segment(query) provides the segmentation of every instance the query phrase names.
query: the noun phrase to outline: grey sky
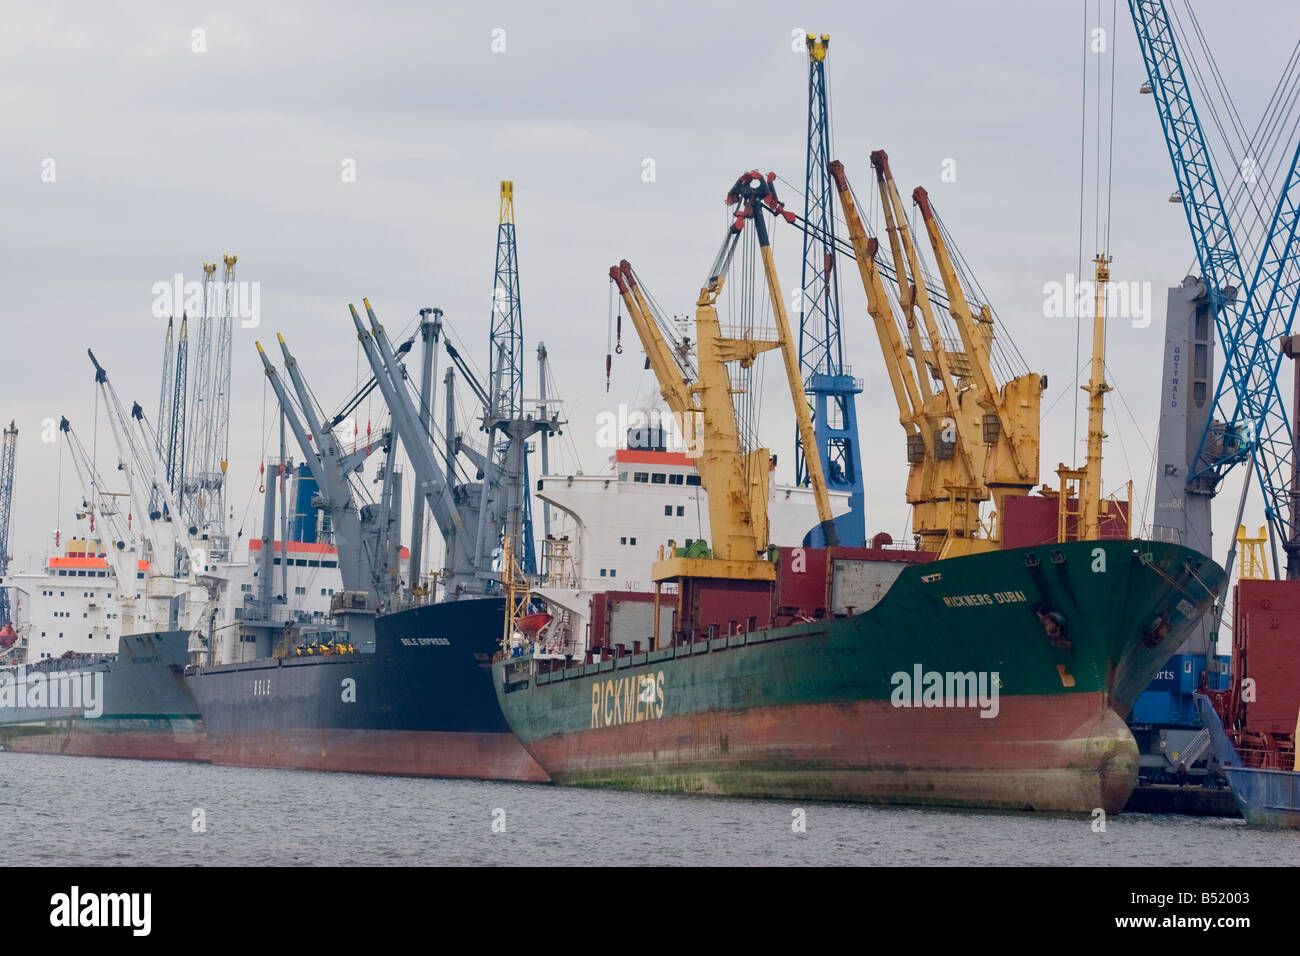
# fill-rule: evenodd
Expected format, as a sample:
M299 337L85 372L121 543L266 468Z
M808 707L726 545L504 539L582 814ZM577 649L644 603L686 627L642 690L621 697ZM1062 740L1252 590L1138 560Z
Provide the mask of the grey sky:
M740 170L757 166L803 183L807 56L791 52L792 29L828 32L836 148L862 197L871 190L869 150L886 147L901 189L924 184L1029 365L1048 374L1041 480L1071 459L1075 322L1043 317L1043 286L1078 270L1081 3L1009 1L872 4L391 4L378 11L351 4L6 4L0 43L0 264L5 360L0 369L0 416L21 428L11 552L19 569L41 555L56 521L72 532L68 508L81 498L65 461L61 517L56 515L57 447L40 442L40 421L66 415L89 437L93 382L84 347L93 346L124 397L155 411L163 325L151 315L152 285L179 272L197 280L201 260L238 253L240 278L261 283L261 329L235 329L229 501L246 536L257 529L256 485L264 389L252 342L283 331L319 396L331 405L355 384L357 352L345 305L368 295L391 329L404 328L421 306L436 305L485 366L499 179L514 179L528 355L544 339L572 421L569 430L587 472L600 470L609 451L595 448L595 413L620 401L639 404L652 391L629 325L609 395L603 381L610 263L630 258L669 311L689 312L726 226L721 198ZM1154 431L1165 291L1194 261L1182 210L1166 201L1174 185L1151 99L1136 95L1143 73L1125 3L1118 12L1112 255L1114 280L1152 283L1156 321L1147 329L1115 322L1108 347L1113 381L1137 420L1113 397L1108 416L1107 490L1133 477L1145 491ZM868 531L906 529L904 443L855 272L841 275L847 359L868 384L859 406L868 461ZM1291 2L1200 3L1197 10L1246 123L1253 126L1300 31L1300 8ZM793 419L774 367L766 377L764 435L790 478ZM790 228L775 240L786 291L798 285L798 234ZM356 159L356 183L340 180L343 159ZM491 52L493 29L505 29L506 52ZM44 159L56 160L57 181L41 182ZM206 31L206 53L191 52L195 28ZM944 160L956 160L956 182L940 181ZM655 160L655 182L642 182L643 159ZM1089 223L1083 258L1095 253Z

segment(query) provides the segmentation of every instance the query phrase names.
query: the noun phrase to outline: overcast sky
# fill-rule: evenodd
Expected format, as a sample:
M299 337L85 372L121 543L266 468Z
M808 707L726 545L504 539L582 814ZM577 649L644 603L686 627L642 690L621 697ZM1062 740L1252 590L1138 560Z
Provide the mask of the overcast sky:
M405 328L421 306L435 306L485 367L500 179L514 180L527 354L545 340L571 421L565 468L603 469L609 450L595 447L596 414L653 394L629 325L608 395L604 375L611 263L630 258L667 310L689 313L727 225L721 198L741 170L758 166L802 186L808 57L791 49L794 29L828 32L835 147L862 197L872 190L868 152L886 147L901 189L924 185L1030 366L1047 374L1041 480L1083 453L1072 444L1075 321L1044 316L1044 286L1077 271L1083 6L1074 0L909 3L396 4L137 3L126 6L7 2L0 39L0 300L4 333L0 415L20 428L11 549L17 569L41 558L52 528L75 529L70 510L81 498L66 459L59 493L57 445L40 442L41 421L67 415L85 438L92 434L93 378L84 348L93 347L123 396L156 411L164 321L152 316L153 285L178 273L197 281L202 261L238 253L238 278L260 284L260 328L234 330L229 499L236 529L255 535L262 508L255 495L266 391L252 342L283 332L320 398L332 406L357 383L357 347L345 306L368 295L392 330ZM1117 29L1099 62L1116 55L1112 279L1152 284L1156 320L1147 329L1112 323L1107 490L1133 477L1144 495L1154 442L1165 289L1186 274L1194 258L1151 98L1137 95L1144 76L1126 4L1119 4ZM855 272L843 272L845 358L867 383L859 407L868 461L868 531L906 531L904 440ZM1242 116L1253 126L1300 32L1300 5L1278 2L1196 4ZM776 369L765 377L764 435L790 479L792 418ZM799 235L791 228L775 238L785 288L798 286ZM1084 260L1096 253L1087 222Z

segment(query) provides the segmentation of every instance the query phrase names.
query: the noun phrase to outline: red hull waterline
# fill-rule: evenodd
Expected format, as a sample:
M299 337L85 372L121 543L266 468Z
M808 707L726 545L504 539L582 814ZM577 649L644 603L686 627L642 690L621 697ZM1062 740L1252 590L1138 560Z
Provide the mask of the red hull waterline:
M1110 813L1122 811L1135 785L1138 749L1123 720L1107 706L1104 694L1003 697L997 720L982 719L975 710L955 708L897 709L885 701L805 704L707 712L534 739L528 747L557 783L766 797L1036 809L1093 806Z
M214 764L237 766L396 775L501 780L544 783L550 779L513 735L506 733L486 733L331 729L291 731L241 731L237 739L208 736L207 757Z
M74 728L34 734L18 735L5 738L3 749L11 752L86 757L203 762L207 761L206 741L202 732L95 731L89 732Z

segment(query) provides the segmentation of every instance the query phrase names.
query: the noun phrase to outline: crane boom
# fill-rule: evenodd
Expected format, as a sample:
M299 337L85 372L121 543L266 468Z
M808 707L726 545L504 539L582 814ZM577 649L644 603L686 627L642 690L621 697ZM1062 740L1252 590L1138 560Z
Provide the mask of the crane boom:
M4 586L3 580L7 572L10 523L13 496L14 468L16 449L17 430L15 421L11 421L10 426L3 431L3 442L0 446L0 627L10 623L12 614L8 588Z
M683 418L699 416L696 466L708 495L714 559L671 556L657 564L652 573L657 582L694 574L750 580L773 580L773 565L760 559L768 546L767 502L771 456L766 447L744 452L733 397L735 390L727 366L735 362L748 369L762 352L781 349L799 429L807 450L815 449L815 437L800 373L798 356L775 267L763 211L795 221L775 196L773 173L764 178L755 170L744 173L727 194L727 205L736 207L735 216L696 303L697 377L684 381L681 367L646 304L627 261L609 271L637 331L670 410ZM754 223L768 293L776 320L776 339L723 336L715 304L723 289L736 246L747 222ZM825 481L817 455L809 454L807 460L823 534L831 545L837 540Z
M923 404L918 386L908 367L906 351L890 310L885 288L875 261L878 245L876 239L868 237L856 207L842 164L837 160L830 164L831 175L835 182L857 262L868 300L868 311L873 321L886 363L886 368L899 412L899 420L908 434L920 434L929 443L931 437L929 427L922 413Z
M447 582L452 592L482 589L474 573L477 563L470 549L472 530L468 531L456 508L448 477L439 466L428 438L428 432L421 426L417 410L413 408L389 340L367 299L362 300L371 326L367 329L354 306L348 306L365 356L371 367L416 474L417 488L424 498L446 542L448 565Z
M105 541L105 557L118 583L117 600L121 634L126 635L136 633L137 616L136 611L137 563L136 552L124 539L110 540ZM103 490L104 484L96 470L93 458L76 435L68 419L62 416L59 426L72 458L74 466L82 480L85 497L92 514L97 510L104 519L115 510L107 493Z
M1253 475L1264 498L1266 518L1287 552L1287 577L1300 577L1300 519L1290 490L1295 450L1286 403L1277 382L1282 356L1277 343L1293 326L1297 303L1297 270L1300 266L1300 246L1295 235L1300 214L1300 143L1294 154L1259 256L1249 282L1223 199L1164 0L1128 0L1147 75L1149 91L1153 97L1196 252L1223 357L1210 416L1187 470L1187 490L1212 495L1231 468L1248 458L1254 462Z

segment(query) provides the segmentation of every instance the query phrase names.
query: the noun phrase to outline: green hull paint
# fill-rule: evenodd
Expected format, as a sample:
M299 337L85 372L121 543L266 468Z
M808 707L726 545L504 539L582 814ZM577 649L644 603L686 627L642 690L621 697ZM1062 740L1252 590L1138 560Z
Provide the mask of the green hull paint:
M547 675L529 657L500 662L493 668L497 693L511 728L556 783L801 798L1077 810L1120 809L1137 778L1137 748L1122 719L1223 585L1223 571L1205 557L1173 544L1110 540L1005 551L907 566L881 602L862 614L657 651ZM980 707L899 707L897 674L912 674L923 672L997 674L997 717L979 717ZM1052 646L1035 608L1055 610L1065 622L1068 650Z

